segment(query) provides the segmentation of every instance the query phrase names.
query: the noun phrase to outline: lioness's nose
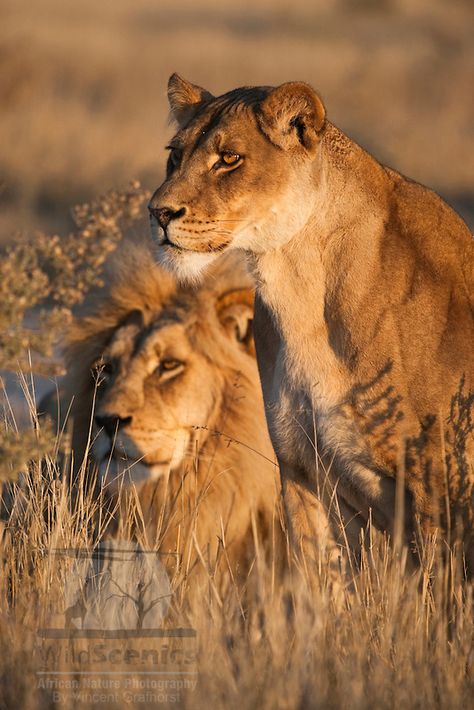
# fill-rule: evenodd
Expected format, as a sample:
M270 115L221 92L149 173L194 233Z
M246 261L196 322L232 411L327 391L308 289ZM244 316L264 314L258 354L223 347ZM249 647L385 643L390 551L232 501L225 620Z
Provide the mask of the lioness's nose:
M119 429L124 426L131 423L133 417L129 416L124 418L114 414L110 415L95 415L95 421L97 425L105 430L105 431L111 438L115 436Z
M178 210L174 210L168 207L156 208L149 205L148 208L151 215L155 217L162 228L165 229L168 225L173 219L177 219L185 214L185 209L184 207Z

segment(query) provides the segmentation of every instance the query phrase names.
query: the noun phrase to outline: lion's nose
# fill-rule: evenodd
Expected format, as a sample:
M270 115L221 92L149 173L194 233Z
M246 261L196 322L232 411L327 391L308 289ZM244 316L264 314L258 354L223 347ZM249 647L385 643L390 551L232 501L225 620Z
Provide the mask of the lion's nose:
M168 207L156 208L149 205L148 208L151 215L156 218L161 227L165 229L173 219L177 219L185 214L185 207L181 208L178 210L174 210Z
M103 428L108 435L112 438L115 436L119 429L131 423L132 419L132 416L125 417L121 417L116 414L112 414L108 415L96 415L95 420L96 424L101 428Z

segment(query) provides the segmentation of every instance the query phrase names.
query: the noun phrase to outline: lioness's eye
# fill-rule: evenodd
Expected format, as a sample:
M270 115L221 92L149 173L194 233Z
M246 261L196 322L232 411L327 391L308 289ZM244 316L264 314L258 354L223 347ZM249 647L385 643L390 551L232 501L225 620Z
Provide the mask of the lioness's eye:
M171 146L167 146L167 150L170 150L168 161L168 169L173 169L178 168L180 164L182 159L182 150L176 147Z
M232 166L237 164L241 160L241 156L239 154L229 151L225 151L221 153L221 160L224 165L228 166Z

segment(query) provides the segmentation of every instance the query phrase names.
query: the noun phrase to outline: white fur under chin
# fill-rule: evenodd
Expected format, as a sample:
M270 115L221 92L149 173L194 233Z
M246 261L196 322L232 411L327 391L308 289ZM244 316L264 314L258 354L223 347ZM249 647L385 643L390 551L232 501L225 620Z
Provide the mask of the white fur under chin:
M155 249L157 261L161 266L175 275L179 282L186 284L197 284L202 280L204 272L209 265L219 258L220 254L182 251L172 247L162 246Z

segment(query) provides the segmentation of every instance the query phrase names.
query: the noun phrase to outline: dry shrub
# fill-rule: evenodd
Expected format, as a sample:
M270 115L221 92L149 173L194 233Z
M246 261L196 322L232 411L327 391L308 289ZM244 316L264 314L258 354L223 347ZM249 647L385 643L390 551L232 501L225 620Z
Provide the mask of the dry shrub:
M101 270L109 254L116 246L124 231L141 218L147 195L136 181L126 191L112 191L103 197L74 209L75 230L65 238L40 233L31 241L8 248L0 261L0 369L5 370L48 373L57 372L59 365L52 360L54 342L71 316L71 308L80 303L90 289L101 285ZM44 452L51 443L50 436L41 437L33 415L34 431L18 433L13 415L6 405L3 425L0 429L0 479L10 477L25 466L27 460ZM23 378L25 394L29 397L27 379Z

